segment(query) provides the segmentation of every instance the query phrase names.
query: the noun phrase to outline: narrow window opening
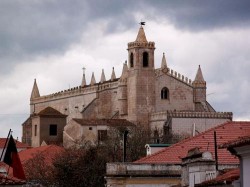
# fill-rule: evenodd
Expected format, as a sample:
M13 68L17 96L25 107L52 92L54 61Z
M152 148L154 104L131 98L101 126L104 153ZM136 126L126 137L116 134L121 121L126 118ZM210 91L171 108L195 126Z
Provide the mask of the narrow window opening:
M57 125L56 124L52 124L50 125L49 134L51 136L56 136L57 134Z
M134 67L134 60L133 53L131 53L130 56L130 66L131 68Z
M149 63L148 62L148 54L149 53L145 52L143 54L143 67L148 67Z
M37 125L35 125L34 134L36 137L37 135Z
M161 99L169 99L169 92L168 88L164 87L163 89L162 87L161 94Z

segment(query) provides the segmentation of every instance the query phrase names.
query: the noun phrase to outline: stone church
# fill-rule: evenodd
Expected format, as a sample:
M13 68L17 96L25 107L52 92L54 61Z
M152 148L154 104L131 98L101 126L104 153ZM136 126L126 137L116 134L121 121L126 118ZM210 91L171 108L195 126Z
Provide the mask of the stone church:
M84 71L82 81L80 86L43 96L40 95L36 80L35 80L32 91L30 101L30 117L22 124L23 128L23 134L22 141L34 147L39 146L43 143L49 144L54 143L67 145L82 138L86 138L90 140L101 140L101 135L103 138L109 126L117 126L121 125L128 126L134 125L149 128L153 131L161 131L164 133L185 134L192 135L199 133L224 122L232 120L232 112L218 112L206 101L206 82L203 77L201 67L199 66L194 81L193 81L168 67L164 52L162 58L161 67L156 69L154 59L155 43L147 40L143 27L141 26L139 30L135 41L128 43L128 60L123 65L122 75L117 78L113 67L112 76L107 80L103 70L100 82L96 82L93 72L90 84L86 84L85 73Z

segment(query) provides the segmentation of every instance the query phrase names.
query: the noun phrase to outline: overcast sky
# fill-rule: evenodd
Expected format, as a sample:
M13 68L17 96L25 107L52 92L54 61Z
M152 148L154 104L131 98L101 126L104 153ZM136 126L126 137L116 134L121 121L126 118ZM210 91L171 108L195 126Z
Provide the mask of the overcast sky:
M207 1L189 0L136 1L132 0L121 1L117 0L94 0L88 1L76 0L0 0L0 7L0 131L0 137L6 137L10 128L14 130L13 135L21 139L22 128L21 124L29 117L29 100L34 80L36 77L41 96L80 85L82 77L82 67L86 68L87 83L90 82L91 73L95 72L96 80L100 80L101 70L104 69L107 79L110 78L112 67L114 67L117 77L121 76L122 65L127 59L127 43L135 40L141 20L146 22L145 31L148 41L154 41L156 46L155 57L155 64L156 68L160 67L162 53L165 52L169 67L193 80L199 64L201 66L204 78L207 82L207 99L215 110L233 112L235 120L250 120L250 38L250 0L211 0Z

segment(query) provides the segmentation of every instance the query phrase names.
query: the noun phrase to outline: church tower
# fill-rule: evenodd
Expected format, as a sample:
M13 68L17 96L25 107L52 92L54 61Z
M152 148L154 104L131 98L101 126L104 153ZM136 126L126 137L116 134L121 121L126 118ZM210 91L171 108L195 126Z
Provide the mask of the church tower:
M136 40L133 42L128 43L128 60L129 58L128 67L127 92L128 106L128 119L133 122L145 125L148 125L149 113L153 113L155 106L155 80L154 57L155 43L147 41L145 33L143 27L141 26L138 33Z
M200 65L199 65L197 73L194 82L193 80L194 94L194 102L197 103L205 103L206 101L206 81L204 80Z

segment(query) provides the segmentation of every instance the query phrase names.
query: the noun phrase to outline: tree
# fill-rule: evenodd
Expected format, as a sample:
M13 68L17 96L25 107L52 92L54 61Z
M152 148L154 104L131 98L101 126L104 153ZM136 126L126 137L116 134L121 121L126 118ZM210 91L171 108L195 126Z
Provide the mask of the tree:
M103 155L100 146L93 146L85 149L82 148L78 149L70 149L66 151L63 154L56 158L53 164L55 168L55 179L58 186L66 187L71 186L85 187L94 186L103 187L105 184L104 176L106 171L106 166L107 160L106 155Z
M44 154L39 153L34 154L33 158L32 158L28 160L23 164L26 177L28 182L34 184L40 184L44 186L52 186L54 183L54 177L53 173L54 169L53 165L52 165L47 162L46 161Z

